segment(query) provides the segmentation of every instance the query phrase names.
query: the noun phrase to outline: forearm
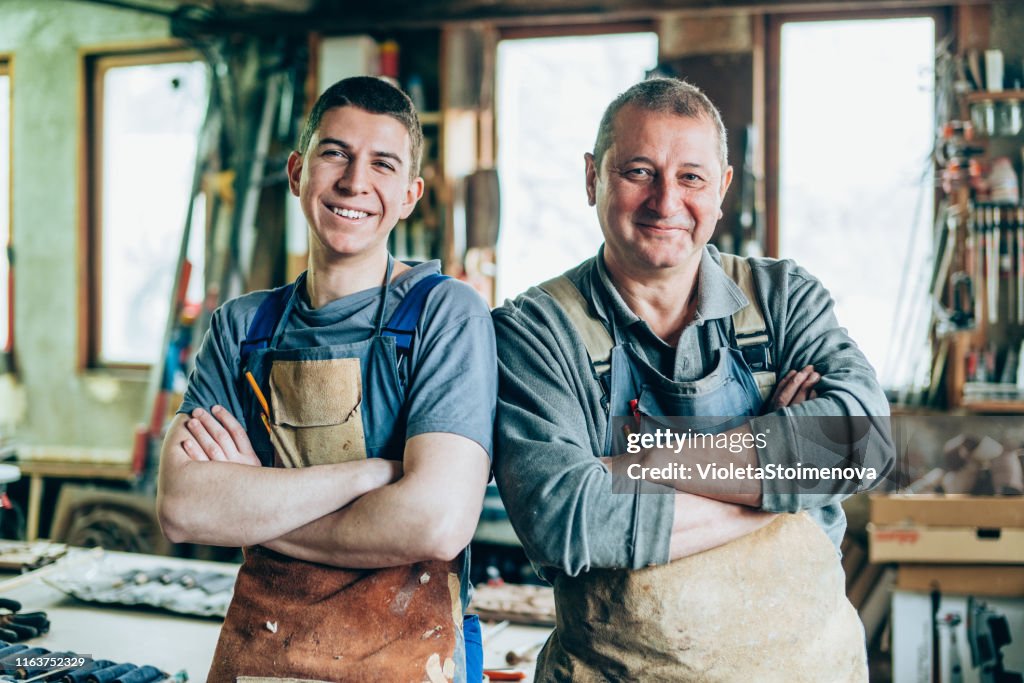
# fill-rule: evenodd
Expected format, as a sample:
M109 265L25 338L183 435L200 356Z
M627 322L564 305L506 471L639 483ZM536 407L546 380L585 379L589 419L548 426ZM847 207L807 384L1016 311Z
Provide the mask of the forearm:
M169 540L228 546L239 546L263 543L328 514L389 481L379 463L364 461L297 469L270 468L216 461L196 461L187 456L180 443L187 437L179 415L169 429L161 458L157 507L161 525Z
M757 507L761 504L762 489L761 480L745 476L758 462L755 436L747 424L717 435L691 435L684 424L680 424L673 436L696 436L688 441L677 441L666 437L661 444L654 440L654 435L644 434L650 441L635 440L635 446L647 443L656 444L651 447L605 459L614 476L637 479L672 487L678 491L728 503ZM722 477L723 467L728 475ZM716 446L725 443L725 447Z
M889 419L886 415L841 414L850 406L837 403L833 396L826 396L790 409L784 414L774 414L757 418L752 423L755 429L770 431L771 437L764 448L759 449L757 465L764 471L772 470L773 476L763 480L762 509L774 512L793 512L837 504L851 495L874 487L886 477L895 462L895 452Z
M449 434L425 434L412 438L407 446L406 473L398 482L374 490L345 507L264 544L268 548L292 557L328 565L352 568L374 568L403 565L430 560L449 560L458 556L471 541L482 508L483 490L487 480L488 459L481 448L467 439ZM431 451L428 463L423 458L424 451Z
M674 560L696 554L725 544L758 530L773 520L775 515L740 505L728 503L686 493L677 493L675 497L675 514L669 546L669 559Z
M375 568L404 565L422 561L451 559L469 544L472 534L449 536L426 507L443 504L444 500L423 501L420 507L402 492L405 488L400 481L367 494L346 507L311 522L264 544L268 548L295 558L335 566L353 568ZM474 519L480 515L477 509Z

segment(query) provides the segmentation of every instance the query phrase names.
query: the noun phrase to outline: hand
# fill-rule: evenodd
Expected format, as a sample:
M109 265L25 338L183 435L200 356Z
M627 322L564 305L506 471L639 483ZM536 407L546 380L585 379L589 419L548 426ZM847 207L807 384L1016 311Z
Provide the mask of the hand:
M769 402L771 411L784 407L798 405L803 402L817 397L817 393L813 388L821 378L820 374L815 371L812 365L808 365L798 371L790 370L778 383Z
M256 466L261 464L242 425L223 406L215 405L212 409L212 414L200 408L193 410L191 418L184 423L193 438L181 442L186 455L194 461L217 461Z

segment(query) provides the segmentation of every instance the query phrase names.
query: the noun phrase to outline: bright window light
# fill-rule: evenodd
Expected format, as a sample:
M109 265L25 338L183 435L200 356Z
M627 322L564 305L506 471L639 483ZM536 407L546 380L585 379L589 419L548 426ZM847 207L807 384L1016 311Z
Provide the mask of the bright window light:
M620 93L642 79L657 63L657 36L653 32L588 36L506 40L498 44L497 78L498 166L501 185L501 231L497 252L496 300L498 304L596 254L602 238L595 210L586 203L584 153L592 151L603 109Z
M935 26L931 18L892 19L785 23L781 32L779 256L794 259L823 281L835 300L837 317L867 356L886 387L908 386L918 363L914 354L925 341L921 320L928 310L925 293L934 206L932 166Z
M11 115L10 100L10 76L3 72L4 65L0 63L0 247L2 251L0 255L0 351L7 349L10 342L9 335L9 320L11 312L9 308L9 275L8 248L11 231L9 222L10 214L10 165L11 161L10 148Z
M102 251L101 284L102 300L101 363L152 363L158 358L172 295L172 287L192 183L198 134L207 102L205 66L200 62L169 63L112 67L104 70L102 108ZM193 265L191 284L202 283L203 245L202 215L198 212L191 233L189 255Z

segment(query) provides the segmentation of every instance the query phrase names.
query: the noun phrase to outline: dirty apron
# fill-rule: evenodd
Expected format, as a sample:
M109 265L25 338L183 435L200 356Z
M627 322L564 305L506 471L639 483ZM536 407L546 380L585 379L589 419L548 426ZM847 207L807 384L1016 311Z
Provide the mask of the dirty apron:
M460 571L463 560L421 562L406 566L367 570L337 568L291 558L259 546L244 548L244 559L207 680L214 682L303 680L403 683L443 683L455 679L455 670L464 668ZM363 342L311 348L279 349L280 337L305 281L298 279L267 348L251 352L242 370L252 372L269 403L270 439L280 467L305 467L372 457L400 458L403 450L388 445L404 442L404 434L395 434L404 396L398 374L395 339L381 334L393 265L390 257L373 335ZM266 455L267 437L258 403L249 390L243 403L255 450Z
M834 545L807 514L782 515L762 529L724 545L693 556L639 570L593 569L576 577L560 574L554 581L558 626L538 658L537 681L554 683L708 681L806 682L813 683L868 681L863 628L845 593L845 579ZM727 419L759 414L762 401L755 379L739 351L728 343L722 320L714 320L711 338L717 337L716 362L711 374L695 382L674 382L650 367L633 346L620 342L618 331L612 324L614 347L611 352L610 413L605 442L606 455L625 453L624 437L616 432L622 421L610 417L632 415L629 402L636 398L645 423L659 416L705 416L725 419L703 421L700 431L720 432L746 420Z

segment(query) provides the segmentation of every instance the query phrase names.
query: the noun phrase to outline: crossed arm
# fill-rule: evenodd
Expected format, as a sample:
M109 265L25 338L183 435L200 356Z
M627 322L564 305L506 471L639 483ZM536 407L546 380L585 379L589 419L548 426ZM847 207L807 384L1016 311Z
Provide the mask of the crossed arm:
M215 405L212 413L197 408L191 417L178 414L168 430L162 450L157 505L161 524L169 540L231 546L260 544L296 558L348 568L373 568L456 557L471 539L479 515L488 474L488 458L482 447L468 438L448 433L424 433L408 440L402 464L377 458L304 468L261 468L243 427L224 409Z
M659 482L679 489L674 498L674 513L669 550L669 560L675 560L722 545L751 533L771 522L777 515L760 510L762 490L758 480L731 480L727 487L711 488L708 482L690 480L686 481L673 480ZM814 386L821 377L812 366L807 366L798 371L791 370L779 381L770 400L773 409L797 404L816 397ZM616 469L635 461L648 466L656 467L664 464L661 452L647 452L636 458L628 454L601 459L607 467ZM757 464L757 454L752 448L732 455L737 465ZM745 425L737 429L749 431L749 426ZM691 458L689 462L696 463L701 458Z

